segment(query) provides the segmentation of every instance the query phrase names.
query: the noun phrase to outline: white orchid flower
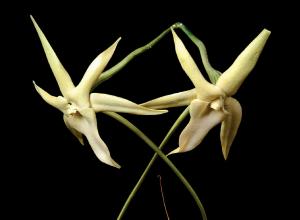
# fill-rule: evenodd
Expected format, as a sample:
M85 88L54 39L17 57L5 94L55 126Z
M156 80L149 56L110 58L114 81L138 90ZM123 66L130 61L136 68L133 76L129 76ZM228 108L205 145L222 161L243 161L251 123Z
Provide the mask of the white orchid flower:
M175 46L176 54L183 69L190 79L195 87L194 89L165 96L158 98L142 104L143 106L157 109L189 105L190 117L190 121L180 135L179 140L179 147L172 151L170 154L190 151L200 144L208 132L217 124L222 123L220 136L223 155L226 160L231 146L235 137L242 118L242 110L241 106L237 100L231 97L235 94L245 79L254 67L271 32L264 29L244 50L236 59L232 65L218 78L216 85L212 84L205 80L193 59L176 33L172 30Z
M82 145L84 144L82 134L86 137L95 154L98 158L102 162L120 169L120 165L115 162L111 157L107 146L100 137L98 132L96 116L96 112L102 112L109 111L127 113L142 115L152 115L161 114L167 112L166 110L155 110L144 107L122 98L111 95L99 93L90 93L91 89L101 73L111 58L120 39L120 38L107 49L97 56L87 69L80 83L75 87L68 73L59 60L45 36L32 16L31 17L32 21L40 39L48 61L63 96L52 96L34 83L35 88L44 100L49 104L63 112L63 118L66 125L75 137L79 140Z

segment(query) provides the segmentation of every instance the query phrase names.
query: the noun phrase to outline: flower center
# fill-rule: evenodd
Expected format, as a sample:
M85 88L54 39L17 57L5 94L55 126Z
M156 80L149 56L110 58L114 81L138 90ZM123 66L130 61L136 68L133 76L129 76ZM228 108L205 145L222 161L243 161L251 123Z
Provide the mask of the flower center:
M211 108L218 111L220 110L224 110L224 105L225 97L221 96L219 98L211 102L210 105Z
M67 106L67 111L65 112L69 115L76 116L76 115L80 115L79 110L78 112L78 107L72 103L69 102Z

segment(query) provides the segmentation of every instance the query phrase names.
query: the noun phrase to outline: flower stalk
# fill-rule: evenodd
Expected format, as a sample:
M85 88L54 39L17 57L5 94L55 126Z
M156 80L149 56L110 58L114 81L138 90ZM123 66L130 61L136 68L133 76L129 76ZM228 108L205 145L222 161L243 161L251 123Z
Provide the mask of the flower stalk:
M139 129L125 118L118 114L113 112L104 112L104 113L120 122L128 128L144 141L152 150L156 152L156 153L171 169L175 174L181 181L190 193L200 210L201 214L203 220L207 220L206 213L202 204L200 200L195 191L183 175L161 150L160 150L156 144ZM128 205L126 205L126 207L122 209L117 219L117 220L121 220L127 209ZM135 194L130 194L129 198L130 198L129 202Z
M143 46L136 49L130 53L118 63L112 67L108 70L102 73L100 77L98 79L93 88L95 88L99 85L105 81L109 79L114 75L124 68L132 59L139 55L140 55L150 49L159 42L162 38L166 36L166 34L170 32L172 30L170 29L175 29L179 28L182 24L178 22L169 27L165 30L158 36L147 44Z
M159 155L156 153L155 153L149 162L139 179L129 195L126 201L123 206L121 211L118 217L118 220L122 218L132 200L141 186L145 178L149 172L152 166L158 157ZM161 151L170 138L175 131L176 129L187 116L188 114L188 106L181 114L172 126L165 137L161 143L158 148L159 148Z

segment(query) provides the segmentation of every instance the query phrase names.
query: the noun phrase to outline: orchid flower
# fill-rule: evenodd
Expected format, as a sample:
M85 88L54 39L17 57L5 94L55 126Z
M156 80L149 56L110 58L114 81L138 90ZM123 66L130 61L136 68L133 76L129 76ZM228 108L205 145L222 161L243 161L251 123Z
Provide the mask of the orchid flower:
M43 33L31 15L31 19L37 32L41 42L49 64L55 77L61 92L63 96L52 96L33 82L36 90L45 101L52 106L63 112L63 119L67 127L71 132L79 141L83 146L83 135L86 137L89 143L98 159L104 163L120 169L120 165L115 162L111 157L107 146L99 135L97 126L96 113L109 111L142 115L152 115L161 114L167 112L166 110L155 110L144 107L122 98L111 95L99 93L90 93L93 86L111 58L115 50L120 38L116 41L108 48L95 58L93 62L89 66L79 84L75 87L68 73L63 66Z
M190 151L200 144L208 132L217 124L222 123L220 135L223 157L227 159L230 148L238 130L242 116L242 108L238 101L232 97L238 90L245 79L254 67L271 32L265 29L243 50L233 63L218 79L215 85L208 82L202 75L196 64L181 40L177 35L173 29L172 32L175 45L175 50L180 63L183 69L190 79L195 87L194 89L165 96L143 103L142 106L158 109L163 108L182 106L189 105L190 121L179 136L179 147L168 154L184 152Z

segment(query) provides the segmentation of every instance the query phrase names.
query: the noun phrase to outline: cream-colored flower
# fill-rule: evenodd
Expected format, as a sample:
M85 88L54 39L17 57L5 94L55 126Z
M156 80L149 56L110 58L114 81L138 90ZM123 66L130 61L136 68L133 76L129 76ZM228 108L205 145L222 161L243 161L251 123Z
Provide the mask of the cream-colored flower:
M220 76L215 85L205 80L193 59L176 33L172 30L175 46L176 54L183 69L190 79L195 87L194 89L165 96L158 98L142 104L143 106L157 109L180 106L189 105L190 117L190 121L180 135L179 140L179 146L169 154L190 151L199 145L210 129L219 123L222 123L220 136L221 140L222 150L225 159L227 159L230 147L235 137L242 118L242 109L238 101L232 97L237 91L245 79L254 67L271 32L264 29L244 50L236 59L232 65Z
M63 112L63 118L66 125L75 137L79 140L82 145L84 144L82 134L86 137L95 154L102 162L115 167L120 168L120 167L111 157L108 148L99 135L97 126L96 113L101 112L109 111L127 113L142 115L152 115L161 114L167 112L166 110L155 110L144 107L122 98L111 95L99 93L90 93L94 84L105 67L111 58L120 39L120 38L107 49L97 56L87 69L80 83L75 87L68 73L63 66L43 33L31 15L32 21L40 39L48 61L63 96L52 96L34 83L35 88L44 100L49 104Z

